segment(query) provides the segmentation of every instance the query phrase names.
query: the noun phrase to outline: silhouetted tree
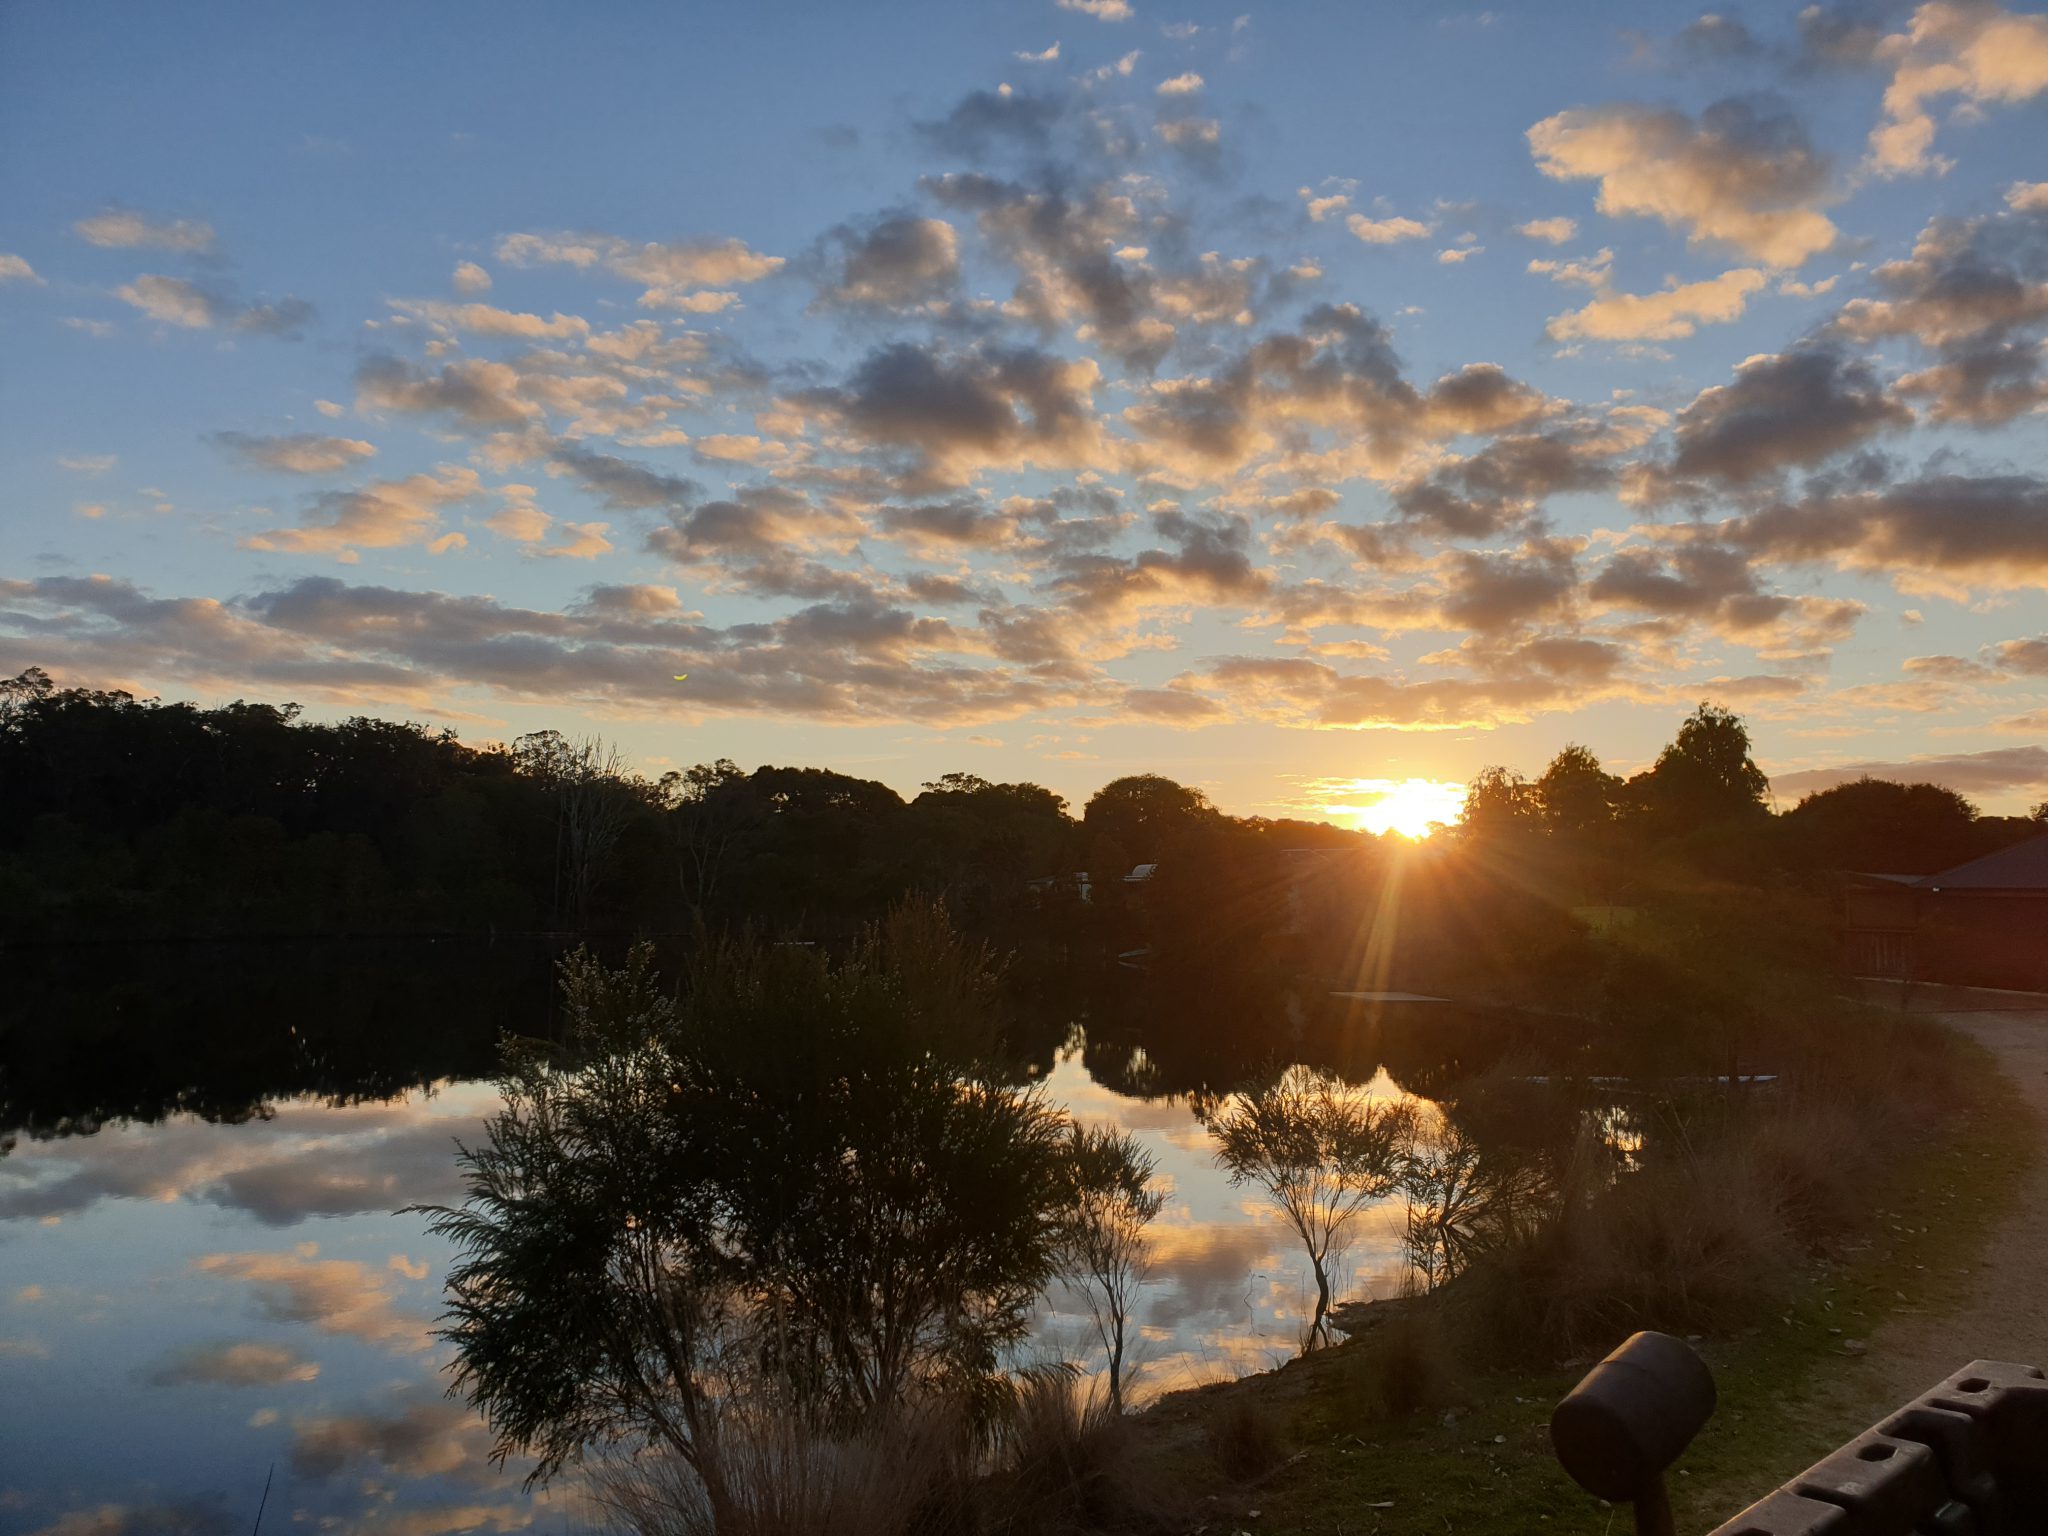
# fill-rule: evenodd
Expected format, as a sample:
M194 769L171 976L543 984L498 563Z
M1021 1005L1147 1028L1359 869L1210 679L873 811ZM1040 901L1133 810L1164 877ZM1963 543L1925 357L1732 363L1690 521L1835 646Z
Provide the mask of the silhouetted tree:
M1131 1367L1127 1359L1127 1336L1134 1304L1150 1268L1147 1229L1163 1205L1163 1192L1152 1185L1157 1161L1128 1132L1112 1126L1090 1127L1070 1126L1066 1151L1072 1186L1066 1243L1065 1273L1085 1292L1107 1363L1109 1412L1122 1413L1124 1387Z
M1541 806L1537 791L1521 774L1503 766L1482 769L1468 784L1459 826L1467 835L1479 838L1497 837L1501 834L1532 829L1540 824Z
M1761 810L1768 792L1768 779L1751 759L1749 731L1739 716L1723 707L1703 701L1681 725L1674 740L1663 749L1651 770L1631 781L1630 787L1642 804L1670 830L1689 829Z
M1327 1319L1333 1301L1329 1259L1348 1237L1348 1226L1362 1208L1399 1188L1412 1129L1411 1112L1402 1103L1376 1098L1329 1073L1295 1065L1269 1087L1236 1095L1210 1128L1217 1143L1216 1157L1235 1185L1253 1184L1266 1192L1304 1244L1317 1285L1316 1309L1304 1342L1311 1349L1328 1340Z
M1934 873L1982 853L1977 835L1978 809L1961 794L1930 783L1904 784L1866 777L1806 796L1783 819L1798 861L1812 868L1910 874Z
M1604 771L1597 756L1584 747L1573 743L1562 749L1532 786L1544 826L1555 833L1580 837L1611 824L1623 786L1620 778Z
M1194 827L1214 818L1217 814L1201 792L1159 775L1145 774L1119 778L1104 786L1088 801L1083 814L1083 824L1091 845L1110 845L1128 852L1135 860L1157 860L1164 856L1167 843Z
M980 1067L992 1041L995 970L986 951L960 940L937 909L902 907L841 959L801 947L726 938L696 949L679 1002L659 983L644 945L616 972L580 953L563 966L568 1051L518 1050L509 1059L504 1105L480 1146L463 1152L467 1202L425 1212L459 1252L448 1283L458 1384L489 1419L501 1455L528 1450L543 1481L587 1446L633 1437L661 1442L699 1477L716 1520L727 1502L718 1441L721 1414L763 1401L848 1435L923 1392L953 1394L984 1414L1003 1387L1002 1352L1020 1337L1075 1228L1080 1192L1097 1182L1132 1187L1117 1147L1091 1142L1091 1163L1075 1164L1066 1119L1037 1089L1003 1086Z

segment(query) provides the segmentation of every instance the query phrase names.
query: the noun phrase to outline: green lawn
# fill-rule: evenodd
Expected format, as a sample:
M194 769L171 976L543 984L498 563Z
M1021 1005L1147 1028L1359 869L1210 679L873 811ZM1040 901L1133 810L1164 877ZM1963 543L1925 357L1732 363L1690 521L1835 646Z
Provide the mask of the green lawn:
M1198 1500L1206 1530L1320 1533L1493 1533L1627 1531L1629 1514L1583 1495L1555 1464L1546 1430L1550 1408L1584 1371L1584 1364L1543 1374L1468 1376L1463 1408L1388 1421L1373 1412L1362 1343L1342 1346L1274 1373L1170 1397L1145 1416L1139 1443L1172 1465L1177 1483ZM1905 1309L1938 1318L1947 1288L1980 1256L2037 1149L2029 1119L1987 1053L1961 1041L1972 1092L1946 1138L1925 1143L1875 1195L1877 1216L1864 1240L1802 1277L1781 1314L1739 1337L1699 1341L1719 1384L1719 1409L1677 1468L1672 1495L1681 1531L1706 1532L1864 1428L1891 1405L1858 1401L1857 1361L1843 1346ZM1229 1483L1216 1471L1200 1426L1234 1394L1248 1394L1279 1428L1289 1459L1255 1483Z

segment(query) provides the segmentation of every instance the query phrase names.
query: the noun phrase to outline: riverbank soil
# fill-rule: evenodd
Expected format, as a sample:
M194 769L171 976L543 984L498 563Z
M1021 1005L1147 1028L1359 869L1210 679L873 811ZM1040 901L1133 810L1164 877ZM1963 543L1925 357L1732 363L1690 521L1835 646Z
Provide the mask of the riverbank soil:
M1903 1147L1868 1234L1802 1280L1782 1313L1732 1339L1696 1341L1717 1376L1719 1409L1669 1478L1679 1530L1709 1531L1962 1364L1980 1356L2048 1365L2048 1161L2041 1153L2048 1120L2048 999L2020 1011L2009 998L1991 1011L1951 1011L1955 997L1918 999L1962 1037L1969 1104L1938 1148ZM1533 1375L1466 1372L1455 1381L1450 1403L1390 1419L1380 1402L1371 1333L1268 1374L1171 1395L1138 1419L1140 1453L1170 1466L1208 1531L1302 1532L1330 1536L1408 1533L1495 1536L1540 1531L1608 1536L1629 1528L1629 1513L1585 1496L1557 1467L1548 1439L1548 1413L1592 1361ZM1268 1424L1278 1447L1264 1473L1227 1479L1217 1471L1217 1426L1245 1417L1247 1406Z

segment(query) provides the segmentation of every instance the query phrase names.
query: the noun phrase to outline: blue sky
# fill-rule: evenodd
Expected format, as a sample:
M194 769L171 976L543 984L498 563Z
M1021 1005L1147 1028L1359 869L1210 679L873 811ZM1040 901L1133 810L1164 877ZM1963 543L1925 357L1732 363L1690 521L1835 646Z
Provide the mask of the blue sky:
M1534 769L1568 740L1637 767L1701 697L1742 709L1784 799L1864 764L1950 783L1999 810L2048 795L2048 365L2048 19L1992 6L1658 7L1192 6L1039 0L990 6L10 6L0 13L1 668L179 697L297 699L317 713L402 714L494 739L546 725L613 736L650 772L711 757L831 765L910 789L951 769L1042 781L1077 799L1121 772L1166 771L1240 812L1313 811L1342 779L1462 778L1492 761Z

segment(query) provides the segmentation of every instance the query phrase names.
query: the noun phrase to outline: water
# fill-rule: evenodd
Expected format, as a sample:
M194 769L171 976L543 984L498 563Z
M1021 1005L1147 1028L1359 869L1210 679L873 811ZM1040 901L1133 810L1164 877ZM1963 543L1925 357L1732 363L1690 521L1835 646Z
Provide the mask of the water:
M484 1073L497 1023L543 1032L552 1008L544 958L456 952L240 956L196 950L102 957L20 981L0 1123L19 1130L0 1173L0 1533L96 1536L247 1529L271 1476L264 1528L400 1533L583 1529L573 1495L536 1499L521 1490L524 1467L493 1468L484 1426L444 1390L448 1349L432 1337L449 1251L400 1206L460 1199L453 1148L497 1102ZM1241 1018L1207 1029L1172 1020L1110 1029L1103 1016L1146 1012L1141 995L1081 1005L1095 1028L1047 1016L1029 1068L1079 1117L1127 1126L1155 1153L1169 1194L1153 1230L1154 1266L1137 1311L1138 1397L1278 1365L1298 1350L1315 1291L1296 1239L1257 1192L1229 1186L1193 1103L1214 1100L1252 1033L1267 1064L1312 1055L1380 1095L1404 1094L1354 1019L1307 1023L1278 1005L1255 1029ZM1398 1207L1362 1215L1346 1258L1348 1292L1387 1291L1401 1275ZM1031 1351L1096 1367L1101 1358L1079 1298L1056 1292ZM1430 1076L1420 1056L1406 1076Z

